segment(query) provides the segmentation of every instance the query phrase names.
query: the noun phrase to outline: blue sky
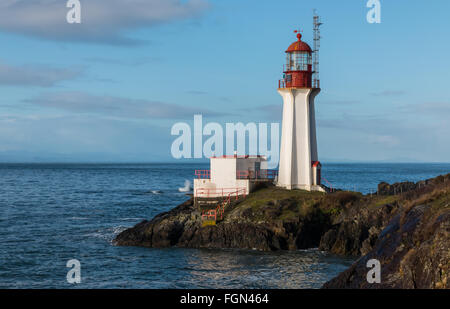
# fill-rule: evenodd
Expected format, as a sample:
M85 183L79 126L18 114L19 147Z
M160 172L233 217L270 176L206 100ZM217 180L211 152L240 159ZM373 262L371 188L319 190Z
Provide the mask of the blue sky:
M284 50L295 40L294 29L303 29L303 39L312 45L312 11L315 7L323 19L321 55L321 94L316 98L319 156L322 161L450 162L450 96L447 89L450 78L449 1L381 0L381 24L369 24L366 20L366 0L337 1L329 0L312 1L166 0L82 0L82 24L68 24L65 20L65 0L4 0L0 6L0 139L0 161L103 161L132 162L171 161L170 147L175 137L170 135L170 128L177 122L192 122L194 114L203 114L203 122L281 122L281 98L276 90L285 58Z

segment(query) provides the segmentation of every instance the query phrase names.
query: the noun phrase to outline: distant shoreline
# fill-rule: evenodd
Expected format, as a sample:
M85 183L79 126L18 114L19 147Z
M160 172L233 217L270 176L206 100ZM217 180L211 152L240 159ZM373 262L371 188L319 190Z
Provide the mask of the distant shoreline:
M49 164L53 164L57 165L68 164L78 165L82 164L89 165L89 164L94 165L135 165L168 164L181 164L188 165L209 164L209 161L205 161L191 162L193 161L179 162L168 161L166 162L162 161L148 162L113 162L115 161L107 162L87 162L79 161L81 162L70 161L66 162L60 161L50 162L28 162L22 161L14 162L4 161L0 163L1 165L12 164L22 165L27 164L43 164L41 165ZM333 161L322 161L322 164L326 165L329 164L343 164L341 165L350 164L371 164L375 165L380 164L444 164L442 165L449 164L450 166L450 162L412 162L378 161L349 161L345 162Z

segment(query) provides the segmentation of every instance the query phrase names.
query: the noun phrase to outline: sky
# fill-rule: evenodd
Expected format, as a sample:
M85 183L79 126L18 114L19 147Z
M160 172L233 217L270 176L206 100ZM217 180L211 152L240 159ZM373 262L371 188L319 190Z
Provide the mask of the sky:
M172 126L179 122L193 123L194 114L202 114L204 123L281 123L282 100L277 90L287 47L296 40L294 29L302 30L303 40L312 45L312 24L313 8L317 10L323 21L320 60L321 93L315 98L319 159L324 162L450 162L450 96L447 85L450 79L449 0L381 0L381 24L367 23L367 0L270 1L266 0L81 0L81 24L67 24L66 0L1 0L0 7L0 162L172 162L171 145L177 137L170 134Z

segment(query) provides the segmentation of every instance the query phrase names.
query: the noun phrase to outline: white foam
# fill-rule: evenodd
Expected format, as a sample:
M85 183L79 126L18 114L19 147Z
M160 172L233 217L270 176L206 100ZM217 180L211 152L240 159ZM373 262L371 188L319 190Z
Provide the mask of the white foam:
M115 237L116 236L123 231L127 229L127 227L123 226L116 226L118 227L107 228L98 230L95 232L89 233L84 235L84 236L97 238L105 240L111 243Z
M191 183L189 180L185 180L185 182L184 187L178 188L178 191L181 192L188 192L192 190Z

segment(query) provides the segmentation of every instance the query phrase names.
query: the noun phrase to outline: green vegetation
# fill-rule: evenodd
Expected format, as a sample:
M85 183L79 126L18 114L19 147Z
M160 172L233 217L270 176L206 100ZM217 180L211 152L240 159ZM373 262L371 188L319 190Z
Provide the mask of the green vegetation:
M280 224L288 222L297 222L303 219L323 220L321 218L333 221L343 212L348 211L358 212L363 210L374 211L386 205L399 206L406 208L421 204L425 204L445 210L449 208L449 190L447 184L450 180L450 176L434 178L431 183L402 194L390 195L364 195L358 192L344 191L339 191L329 194L318 192L310 192L303 190L288 190L269 185L253 192L247 198L234 203L225 210L225 221Z
M258 190L250 194L245 200L230 207L226 212L226 216L231 220L244 220L256 222L283 222L296 221L300 218L308 217L314 213L314 217L333 217L339 215L344 208L361 200L363 195L359 193L341 191L331 194L327 194L320 192L310 192L303 190L288 190L272 186L269 186Z
M393 195L389 196L373 196L371 200L368 204L367 207L371 209L375 209L376 208L381 207L388 204L393 204L399 201L400 197L397 195Z

